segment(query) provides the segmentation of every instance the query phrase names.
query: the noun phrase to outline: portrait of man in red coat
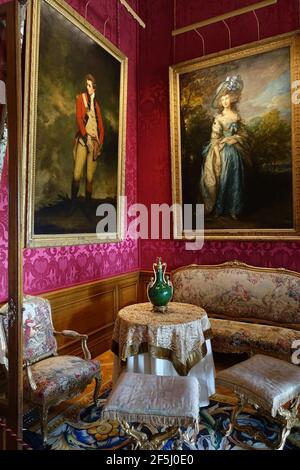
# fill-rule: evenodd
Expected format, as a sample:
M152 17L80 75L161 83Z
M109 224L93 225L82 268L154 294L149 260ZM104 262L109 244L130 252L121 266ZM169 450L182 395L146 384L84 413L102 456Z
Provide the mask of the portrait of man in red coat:
M26 147L26 161L30 168L27 193L28 245L44 246L61 245L66 246L110 240L110 232L116 233L115 227L105 226L99 235L97 225L105 216L97 215L98 208L109 203L118 214L122 213L122 196L125 192L126 114L127 92L128 58L104 37L91 27L68 7L68 18L52 5L57 0L32 2L32 18L38 18L39 29L28 37L28 51L35 50L32 55L28 53L28 84L25 91L27 133L31 136ZM118 217L118 237L121 238L122 218ZM39 57L38 63L30 63L33 56ZM39 39L33 41L33 36Z
M93 180L97 165L97 161L101 154L104 138L104 129L100 106L96 98L96 81L93 75L89 74L85 77L86 91L76 96L76 117L77 131L74 142L73 154L74 158L74 165L72 187L71 193L72 209L74 209L84 168L86 165L86 198L87 202L91 201L93 189Z

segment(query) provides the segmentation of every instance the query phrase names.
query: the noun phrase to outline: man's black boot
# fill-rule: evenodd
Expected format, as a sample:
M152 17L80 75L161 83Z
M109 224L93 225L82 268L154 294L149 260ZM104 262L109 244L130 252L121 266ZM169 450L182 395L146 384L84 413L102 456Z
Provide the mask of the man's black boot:
M74 213L76 209L77 205L77 197L79 189L79 185L80 183L73 179L72 183L71 192L71 205L69 213L69 216L72 216Z

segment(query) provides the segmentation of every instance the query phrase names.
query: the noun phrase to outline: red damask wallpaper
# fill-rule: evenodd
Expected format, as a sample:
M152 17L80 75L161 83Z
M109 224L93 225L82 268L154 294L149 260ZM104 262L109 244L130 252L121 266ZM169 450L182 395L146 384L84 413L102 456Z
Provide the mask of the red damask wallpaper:
M225 24L221 23L201 29L202 37L194 31L175 38L170 35L173 29L253 3L249 0L130 0L130 5L137 10L147 26L144 31L117 1L107 0L67 0L83 17L87 14L87 20L125 53L129 59L129 78L127 124L126 192L129 204L139 201L149 207L151 203L171 203L171 173L169 119L169 96L168 69L169 65L207 54L227 49L229 45L229 34ZM214 241L206 242L201 251L187 251L183 242L164 240L144 240L139 243L128 239L122 243L28 250L24 250L24 291L28 293L39 293L139 269L150 269L156 256L161 255L168 264L168 269L191 263L217 263L232 259L238 259L254 265L271 266L280 266L300 271L300 243L277 241L272 242ZM251 13L228 20L232 47L297 29L300 25L299 0L278 0L277 5L257 11L257 18ZM8 200L7 185L7 170L5 165L0 186L0 301L6 300L7 284L7 246L8 234L7 211Z
M168 67L173 64L202 56L204 51L208 54L224 50L229 47L229 31L223 22L199 29L203 39L194 31L175 37L170 36L172 30L254 3L247 0L212 0L208 1L190 0L147 0L140 3L140 15L147 20L147 28L140 36L139 75L139 98L138 120L139 124L138 143L139 152L138 167L138 199L148 207L153 203L171 203L171 168L169 122L169 100ZM245 242L241 241L206 241L201 251L186 251L184 242L179 242L164 240L141 240L141 269L150 269L155 258L159 255L168 263L168 270L189 263L211 264L237 259L254 265L282 267L300 271L300 243L276 241ZM251 13L227 20L232 47L295 30L300 27L300 2L293 0L278 0L276 5L256 11L257 18Z
M24 254L24 292L33 294L57 289L72 285L136 270L139 268L138 243L127 238L124 242L120 243L74 246L58 248L34 249L25 249ZM119 3L108 0L95 1L69 0L68 3L90 22L95 28L103 34L127 55L129 60L127 125L126 168L126 194L128 198L128 204L136 202L137 194L137 128L136 124L137 114L137 85L136 81L137 49L137 24L134 20ZM0 302L7 299L7 251L8 229L8 205L7 172L5 167L1 182L0 203ZM132 6L136 9L136 0L132 0ZM6 1L0 0L0 4Z

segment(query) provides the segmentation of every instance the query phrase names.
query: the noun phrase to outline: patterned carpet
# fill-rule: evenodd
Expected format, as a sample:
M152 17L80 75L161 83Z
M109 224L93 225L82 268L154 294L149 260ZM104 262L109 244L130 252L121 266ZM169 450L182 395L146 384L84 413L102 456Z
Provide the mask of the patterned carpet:
M55 450L107 450L128 449L129 440L119 428L118 423L109 421L104 422L100 420L101 407L111 388L107 387L107 390L103 393L98 408L90 404L92 400L92 392L88 393L84 397L72 404L63 413L50 420L48 428L49 429L48 448ZM236 450L241 449L240 443L253 445L257 448L264 448L263 444L254 441L244 433L234 432L229 439L225 437L225 432L228 427L232 405L211 400L209 407L200 409L200 427L195 446L185 442L182 450ZM255 425L259 430L264 432L271 441L276 441L278 428L276 424L268 422L265 418L247 413L242 413L239 418L239 425ZM291 435L286 442L285 450L300 450L300 429L299 432ZM35 428L33 432L25 433L25 438L34 449L41 448L41 442L37 433L39 428ZM139 430L146 432L149 436L158 431L155 428L136 424ZM164 450L172 450L172 439L164 445Z

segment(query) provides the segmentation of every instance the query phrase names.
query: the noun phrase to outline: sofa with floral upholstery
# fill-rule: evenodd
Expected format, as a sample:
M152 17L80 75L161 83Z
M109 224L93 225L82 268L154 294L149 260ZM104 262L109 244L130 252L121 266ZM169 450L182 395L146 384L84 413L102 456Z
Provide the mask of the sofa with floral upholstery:
M214 351L232 353L265 354L280 358L290 362L292 354L295 349L295 341L300 341L300 273L281 268L275 269L251 266L237 261L233 261L217 265L193 265L182 267L172 272L171 276L174 288L173 301L192 303L204 308L209 316L213 333L212 346Z

